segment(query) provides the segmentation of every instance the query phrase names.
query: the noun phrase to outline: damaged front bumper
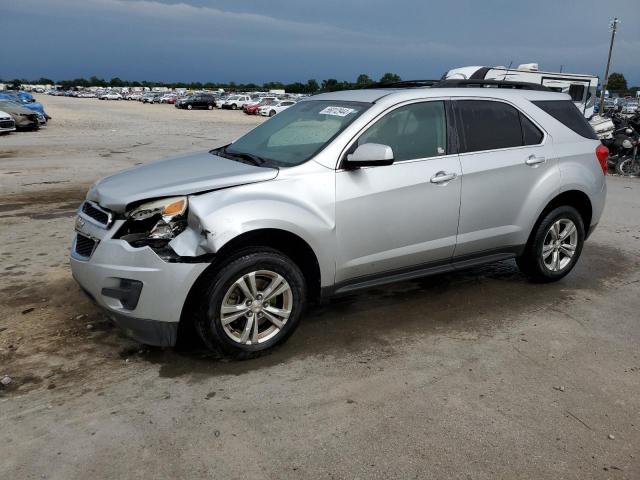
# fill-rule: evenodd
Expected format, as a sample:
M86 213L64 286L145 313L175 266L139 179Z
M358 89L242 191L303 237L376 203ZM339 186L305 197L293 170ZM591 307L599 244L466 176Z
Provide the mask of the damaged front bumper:
M123 222L118 220L108 230L83 220L81 215L76 225L76 235L72 244L70 261L73 276L82 288L127 335L145 344L161 346L172 346L176 344L177 331L183 307L190 289L210 263L180 262L165 262L149 247L133 248L127 241L110 238Z

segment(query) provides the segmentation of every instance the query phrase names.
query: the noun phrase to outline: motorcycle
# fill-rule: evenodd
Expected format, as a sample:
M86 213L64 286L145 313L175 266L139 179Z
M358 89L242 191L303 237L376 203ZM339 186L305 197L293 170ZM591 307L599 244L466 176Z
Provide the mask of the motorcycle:
M613 167L618 174L628 177L633 177L640 176L640 159L638 156L638 143L640 143L640 135L638 135L638 129L633 127L638 123L629 121L625 127L619 130L625 131L614 136L613 141L613 155L609 155L613 164Z

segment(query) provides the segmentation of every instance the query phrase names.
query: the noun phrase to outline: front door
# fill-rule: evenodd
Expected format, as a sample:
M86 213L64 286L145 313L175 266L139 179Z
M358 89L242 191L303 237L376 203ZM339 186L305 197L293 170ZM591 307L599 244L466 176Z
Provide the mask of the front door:
M356 144L376 143L390 146L394 153L394 164L386 166L367 167L354 170L338 170L336 177L336 222L337 250L336 283L451 261L457 233L461 186L460 177L461 169L457 154L449 154L447 142L447 123L444 100L409 103L393 109L373 124L357 139Z

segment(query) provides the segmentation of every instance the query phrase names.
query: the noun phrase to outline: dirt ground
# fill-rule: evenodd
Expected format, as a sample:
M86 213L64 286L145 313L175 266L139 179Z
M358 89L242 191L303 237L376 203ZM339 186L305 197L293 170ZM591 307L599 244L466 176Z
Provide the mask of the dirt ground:
M607 205L601 224L584 248L582 259L569 277L554 285L528 284L511 262L379 288L331 302L311 311L290 341L271 355L244 362L219 362L196 347L180 350L147 348L121 336L81 293L71 278L67 260L75 211L90 184L100 176L174 153L207 148L229 142L262 120L234 111L179 111L171 106L42 96L41 100L54 120L42 131L0 136L0 378L7 374L13 381L0 388L0 479L175 478L283 479L429 478L440 479L640 479L640 180L610 177Z

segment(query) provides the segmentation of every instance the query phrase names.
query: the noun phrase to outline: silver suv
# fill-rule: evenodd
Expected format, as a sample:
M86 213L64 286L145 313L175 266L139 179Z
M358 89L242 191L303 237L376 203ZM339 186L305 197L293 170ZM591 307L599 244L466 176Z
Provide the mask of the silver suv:
M577 262L585 240L599 221L606 196L605 172L607 151L567 95L546 91L494 88L393 88L325 93L305 99L259 126L231 144L213 150L177 156L112 175L93 184L79 210L71 253L72 273L80 285L128 335L146 344L174 346L180 327L194 326L208 348L227 356L246 357L282 342L296 329L306 305L315 300L368 287L513 258L528 277L537 282L557 281L569 273Z

